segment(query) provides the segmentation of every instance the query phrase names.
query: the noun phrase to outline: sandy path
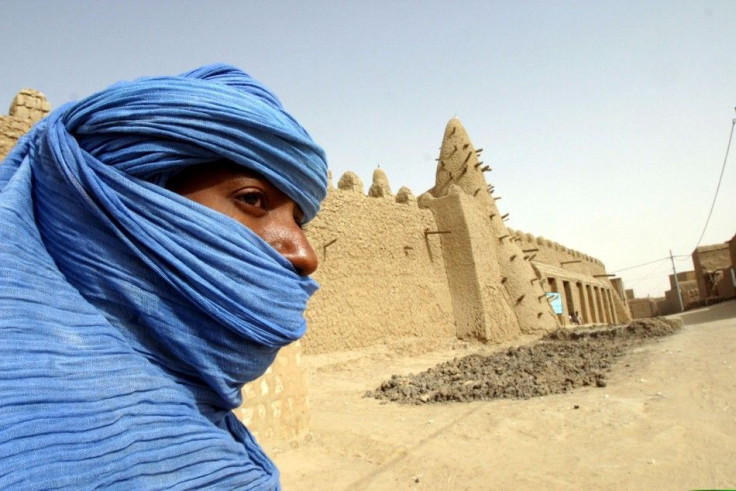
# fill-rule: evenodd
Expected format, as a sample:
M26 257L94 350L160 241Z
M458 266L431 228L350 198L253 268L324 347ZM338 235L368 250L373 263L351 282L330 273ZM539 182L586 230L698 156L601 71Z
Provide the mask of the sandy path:
M416 372L454 356L461 356L476 349L447 349L406 357L396 351L411 351L411 345L379 348L367 351L308 357L312 411L312 437L297 448L270 448L270 452L282 472L282 483L285 490L344 489L416 489L583 488L734 488L736 480L736 302L732 301L682 315L686 327L680 332L636 349L615 365L606 388L584 388L571 393L527 400L501 400L447 405L403 406L361 397L394 373Z

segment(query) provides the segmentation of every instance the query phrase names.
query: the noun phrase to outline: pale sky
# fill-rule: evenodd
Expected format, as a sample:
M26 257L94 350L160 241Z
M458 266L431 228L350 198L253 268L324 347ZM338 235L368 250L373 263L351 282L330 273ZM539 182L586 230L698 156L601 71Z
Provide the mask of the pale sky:
M7 108L20 88L41 90L54 107L88 95L116 81L150 75L173 75L214 61L235 64L270 87L327 152L334 183L348 169L358 173L367 188L378 164L386 172L394 192L407 185L417 196L432 187L444 127L450 118L457 116L494 171L486 176L496 188L501 213L510 213L509 227L553 240L602 260L610 272L653 261L657 262L619 274L638 296L660 296L668 287L669 253L685 256L676 261L678 271L692 269L690 256L704 228L724 161L736 103L736 1L337 1L30 1L0 0L0 45L3 53L0 100ZM736 233L736 146L733 142L703 245L725 242Z

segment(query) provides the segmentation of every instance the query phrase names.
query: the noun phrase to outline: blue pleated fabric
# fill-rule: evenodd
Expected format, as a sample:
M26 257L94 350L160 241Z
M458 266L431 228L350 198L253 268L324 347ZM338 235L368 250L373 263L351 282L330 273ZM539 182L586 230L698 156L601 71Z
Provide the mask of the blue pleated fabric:
M315 216L326 193L327 169L324 153L266 87L229 65L212 65L175 77L146 78L117 84L82 101L58 108L22 139L0 167L0 488L27 489L75 488L162 489L278 489L278 471L231 410L241 404L240 387L265 372L279 349L305 333L303 311L317 284L298 274L286 259L247 228L232 219L171 192L163 187L169 178L186 167L228 160L260 173L299 205L308 220Z

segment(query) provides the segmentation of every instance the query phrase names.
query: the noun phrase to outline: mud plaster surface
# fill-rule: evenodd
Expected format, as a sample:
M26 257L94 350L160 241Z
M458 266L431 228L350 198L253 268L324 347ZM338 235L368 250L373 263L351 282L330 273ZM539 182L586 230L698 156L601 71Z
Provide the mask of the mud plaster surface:
M406 376L394 375L374 390L366 392L365 396L402 403L417 404L487 400L499 398L523 399L567 392L579 387L605 387L607 374L613 363L630 349L652 338L669 335L681 329L682 323L677 320L657 318L637 320L628 325L592 328L560 329L547 335L539 341L527 345L511 347L501 352L488 355L473 354L442 363L420 373Z

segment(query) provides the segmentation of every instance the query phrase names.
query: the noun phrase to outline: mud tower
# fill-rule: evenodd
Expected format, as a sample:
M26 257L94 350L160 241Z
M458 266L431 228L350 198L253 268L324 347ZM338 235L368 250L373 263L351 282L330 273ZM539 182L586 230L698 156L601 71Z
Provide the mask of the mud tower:
M32 126L46 116L50 110L50 105L45 97L41 92L31 89L22 89L15 97L11 103L8 116L0 115L0 164L7 155L18 139L24 134L29 131Z
M458 335L496 342L515 338L520 334L544 332L554 329L558 324L530 262L534 251L521 249L517 239L505 228L505 216L498 209L492 187L484 175L492 169L479 159L483 150L474 147L460 121L454 117L446 126L437 166L435 186L419 198L420 206L432 210L439 230L427 230L424 234L440 234L457 327Z
M372 182L368 192L368 196L379 198L390 198L393 196L391 192L389 181L385 173L382 169L378 168L374 172Z

